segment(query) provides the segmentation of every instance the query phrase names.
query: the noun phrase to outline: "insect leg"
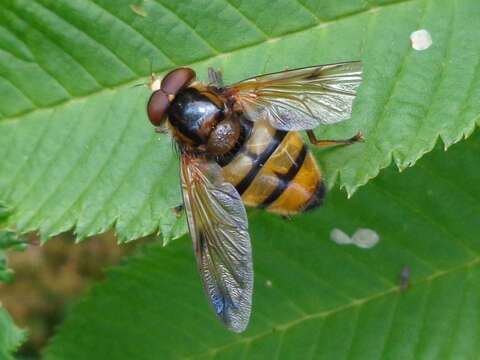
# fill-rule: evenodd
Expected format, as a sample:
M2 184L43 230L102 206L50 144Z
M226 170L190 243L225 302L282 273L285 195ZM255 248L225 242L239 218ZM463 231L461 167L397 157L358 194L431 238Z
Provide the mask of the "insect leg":
M321 140L317 139L313 131L314 130L306 130L309 139L312 144L318 147L327 147L339 145L348 145L363 141L364 140L363 135L360 131L354 136L348 139L344 140Z
M222 71L220 70L215 70L214 68L210 67L208 69L208 76L210 85L212 85L218 87L223 87L223 80Z
M177 217L180 217L182 212L184 209L184 205L182 204L179 205L171 209Z

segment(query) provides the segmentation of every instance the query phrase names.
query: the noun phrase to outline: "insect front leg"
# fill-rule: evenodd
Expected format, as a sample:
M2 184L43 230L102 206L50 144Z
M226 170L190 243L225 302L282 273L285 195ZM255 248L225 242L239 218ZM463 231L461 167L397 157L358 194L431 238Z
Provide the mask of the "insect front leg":
M364 140L363 133L359 132L354 136L348 139L342 140L321 140L317 139L313 131L314 130L306 130L309 139L312 144L318 147L328 147L340 145L348 145L353 144L359 142L363 142Z
M184 204L181 204L171 209L177 217L180 217L184 209Z
M209 84L218 87L223 87L223 80L222 71L220 70L215 70L214 68L210 67L208 69L208 74Z

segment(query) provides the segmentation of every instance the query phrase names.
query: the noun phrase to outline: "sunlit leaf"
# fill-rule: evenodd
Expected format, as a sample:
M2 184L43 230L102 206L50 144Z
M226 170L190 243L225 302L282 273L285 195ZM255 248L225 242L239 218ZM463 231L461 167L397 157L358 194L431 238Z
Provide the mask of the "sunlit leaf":
M447 147L473 131L480 114L480 41L480 6L477 0L416 0L324 1L210 0L94 0L4 0L0 5L0 196L14 211L8 223L22 231L39 230L44 239L72 228L80 239L115 227L120 240L134 239L161 230L167 239L185 233L184 222L179 223L170 209L180 203L176 157L171 150L170 141L153 133L144 115L148 91L130 86L144 81L151 68L160 73L180 65L192 66L205 81L207 66L222 67L227 83L264 72L317 64L360 59L365 63L365 78L356 102L352 119L346 123L317 130L324 137L349 137L361 129L367 138L364 144L317 153L330 186L336 181L351 194L394 160L400 168L408 167L433 148L439 136ZM421 28L427 29L433 40L432 47L418 52L410 46L410 33Z

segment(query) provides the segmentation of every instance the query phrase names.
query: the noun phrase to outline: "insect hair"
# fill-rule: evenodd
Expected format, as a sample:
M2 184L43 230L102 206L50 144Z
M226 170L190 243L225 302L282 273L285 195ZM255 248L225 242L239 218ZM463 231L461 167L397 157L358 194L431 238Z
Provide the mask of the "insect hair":
M180 156L181 152L182 154L181 148L177 141L176 142L172 136L170 139L171 140L171 144L173 152L175 155Z

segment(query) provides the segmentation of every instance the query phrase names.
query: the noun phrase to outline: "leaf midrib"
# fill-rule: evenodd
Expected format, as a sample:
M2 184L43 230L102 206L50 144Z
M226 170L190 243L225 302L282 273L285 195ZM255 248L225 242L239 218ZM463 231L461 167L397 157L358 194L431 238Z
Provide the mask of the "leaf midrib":
M276 332L285 332L289 329L310 320L323 318L324 319L341 312L350 310L356 307L359 308L371 302L388 296L401 291L400 284L386 290L378 292L364 298L356 299L349 303L318 312L305 315L293 320L279 324L273 329ZM217 347L214 347L202 353L194 354L183 357L184 360L213 356L232 347L242 344L249 344L273 334L271 329L252 336L239 338L239 339ZM410 283L411 288L426 284L438 279L449 275L455 272L466 271L480 265L480 256L452 267L446 270L439 270L434 272L430 275L420 280Z
M325 28L338 22L361 15L368 12L375 12L385 8L392 7L411 2L419 1L421 0L399 0L388 4L378 5L372 7L351 12L331 19L331 20L319 23L315 25L297 29L274 37L267 37L263 40L239 47L229 51L221 52L216 55L203 57L184 65L193 67L204 62L232 55L234 53L266 43L278 41L281 39L318 28ZM85 100L93 96L99 95L130 86L138 82L142 77L137 78L119 83L110 87L105 87L99 90L93 91L84 95L72 97L66 100L62 100L45 107L39 107L12 115L7 117L0 118L0 124L8 122L14 122L28 115L63 107L75 102ZM163 72L170 68L161 68L154 71ZM162 53L164 51L157 46L156 47ZM235 8L243 17L244 15ZM144 75L148 76L149 74Z

